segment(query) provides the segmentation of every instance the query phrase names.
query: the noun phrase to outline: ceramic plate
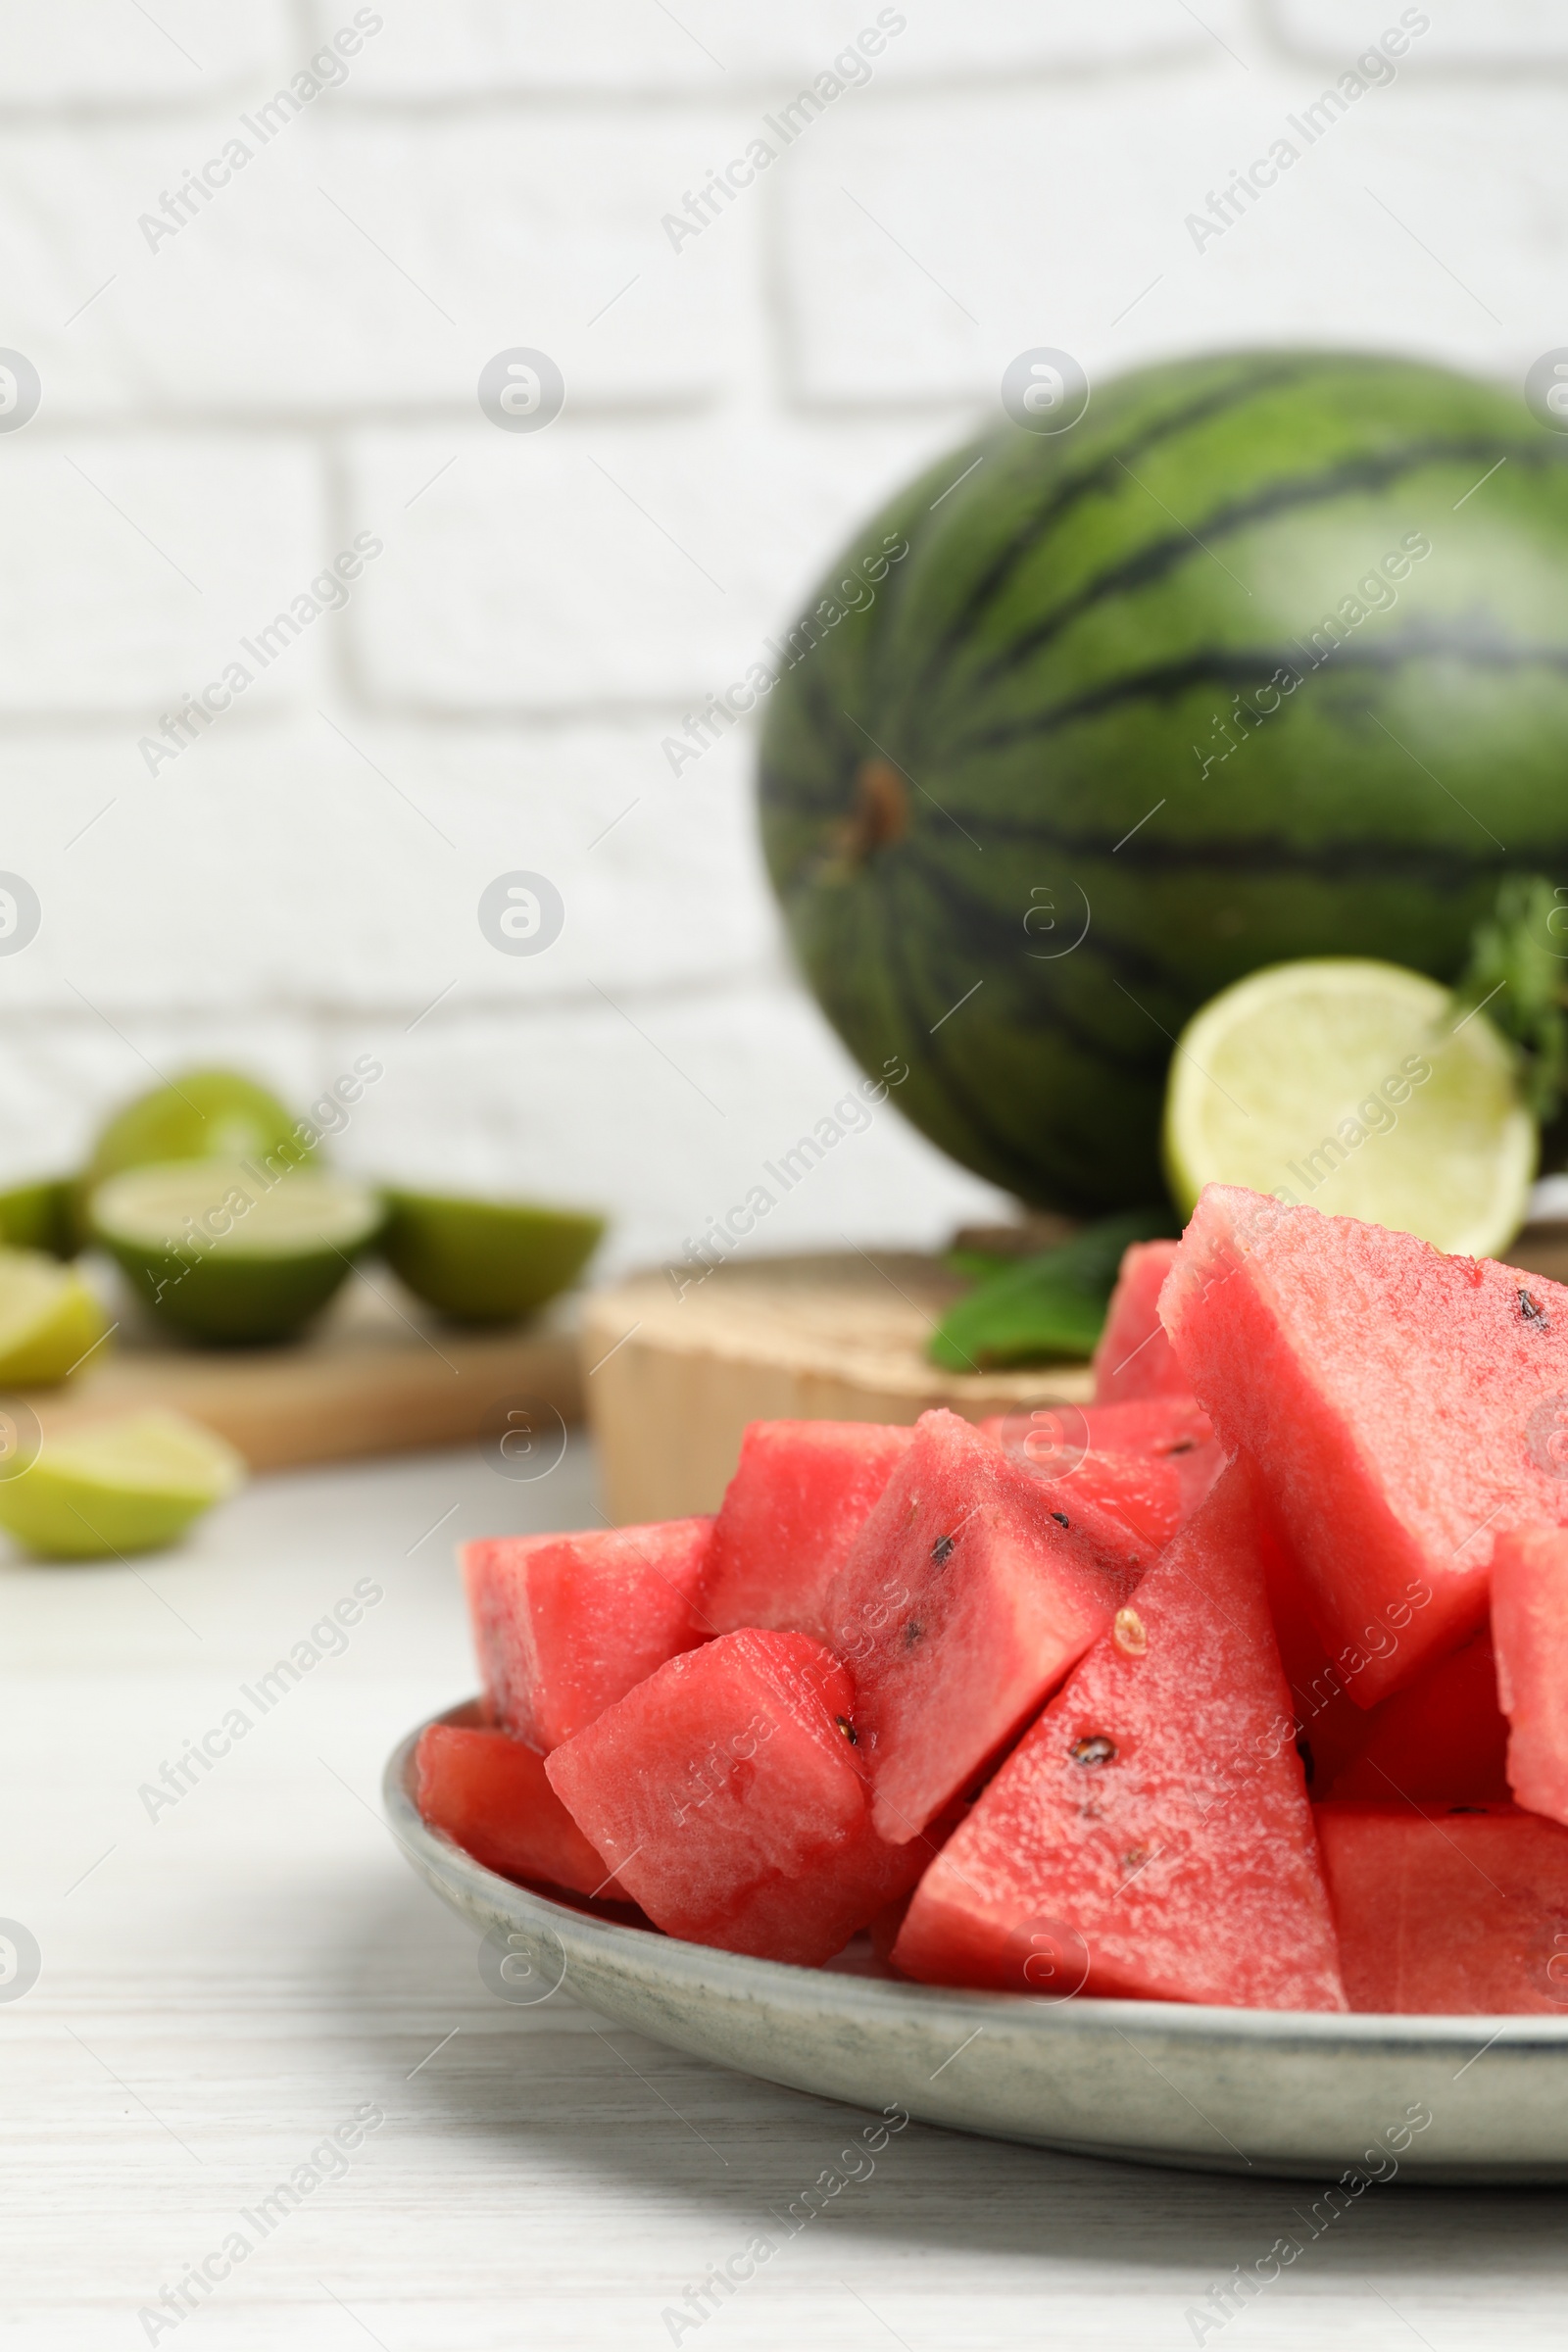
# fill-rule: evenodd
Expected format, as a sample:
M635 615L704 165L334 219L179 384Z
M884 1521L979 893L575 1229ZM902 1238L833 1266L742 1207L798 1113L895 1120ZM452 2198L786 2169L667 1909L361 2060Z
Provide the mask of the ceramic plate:
M491 1873L421 1822L411 1793L416 1731L393 1753L383 1780L391 1829L416 1871L481 1933L480 1969L497 1997L531 2006L564 1991L611 2019L687 2052L786 2085L879 2112L898 2109L922 2122L1075 2152L1207 2171L1313 2177L1354 2173L1342 2194L1358 2195L1370 2176L1482 2183L1568 2181L1568 2016L1433 2017L1264 2012L1165 2003L961 1992L912 1985L882 1971L863 1945L821 1972L734 1955L589 1914Z

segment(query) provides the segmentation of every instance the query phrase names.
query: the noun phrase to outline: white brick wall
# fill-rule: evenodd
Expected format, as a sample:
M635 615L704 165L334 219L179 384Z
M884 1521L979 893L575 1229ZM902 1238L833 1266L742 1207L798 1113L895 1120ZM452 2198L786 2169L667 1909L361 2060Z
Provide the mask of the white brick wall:
M296 79L357 12L346 0L62 0L47 10L0 0L0 338L40 369L40 414L0 448L0 865L28 875L45 906L37 941L0 965L0 1180L74 1156L107 1102L187 1058L238 1058L303 1098L367 1050L387 1065L339 1149L354 1167L603 1200L620 1220L612 1263L672 1250L843 1091L849 1065L790 971L756 851L749 739L732 738L674 779L659 747L684 710L752 662L842 536L897 481L994 413L998 375L1021 346L1061 343L1097 373L1196 345L1297 338L1412 349L1510 378L1563 336L1565 17L1543 0L1465 0L1405 12L1393 0L903 1L869 66L721 218L674 252L661 220L880 17L870 0L758 0L375 1L349 55ZM767 1245L935 1235L993 1199L883 1114L793 1198ZM1253 214L1199 253L1184 219L1401 15L1421 18L1392 84L1370 90ZM149 772L137 743L360 534L383 541L341 610L322 612L181 757ZM479 368L513 344L550 351L567 379L566 413L543 435L502 434L476 407ZM567 907L561 941L538 959L497 956L475 921L484 885L518 866L549 873ZM170 235L141 220L238 137L252 152Z

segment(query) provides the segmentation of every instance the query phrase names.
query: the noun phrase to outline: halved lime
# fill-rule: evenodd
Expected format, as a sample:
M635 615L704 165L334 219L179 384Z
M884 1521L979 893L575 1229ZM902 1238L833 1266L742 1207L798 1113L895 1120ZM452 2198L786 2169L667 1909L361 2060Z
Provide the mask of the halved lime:
M90 1230L89 1198L100 1183L128 1168L195 1158L253 1159L278 1173L309 1158L310 1148L297 1134L299 1123L277 1097L242 1073L220 1067L186 1071L125 1103L102 1128L76 1186L74 1208L78 1247L85 1246Z
M1207 1182L1236 1184L1417 1235L1447 1251L1482 1256L1502 1251L1523 1222L1537 1156L1537 1127L1520 1099L1512 1051L1482 1010L1458 1011L1449 991L1412 970L1369 959L1324 958L1268 966L1222 992L1193 1018L1177 1043L1166 1098L1164 1145L1168 1180L1184 1213Z
M75 1255L82 1245L74 1210L75 1180L70 1176L36 1180L0 1192L0 1242L9 1247L44 1250L62 1260Z
M294 1138L298 1122L276 1096L240 1072L217 1068L189 1070L126 1103L101 1130L83 1177L89 1189L125 1168L190 1158L262 1158ZM297 1145L295 1158L305 1148Z
M246 1474L240 1455L209 1430L175 1412L157 1410L105 1422L58 1439L46 1439L29 1466L0 1480L0 1525L29 1549L45 1557L84 1559L149 1550L172 1543L201 1513L235 1491Z
M386 1194L389 1215L380 1246L383 1255L416 1296L456 1320L478 1323L505 1323L527 1315L571 1283L587 1261L604 1231L605 1219L595 1213L553 1208L520 1201L440 1195L390 1188Z
M41 1250L0 1248L0 1389L55 1385L65 1380L107 1335L111 1324L97 1297L80 1276Z
M90 1200L94 1236L113 1253L147 1306L177 1329L204 1340L230 1343L263 1342L287 1338L324 1305L382 1223L383 1209L378 1196L360 1184L300 1168L276 1177L256 1160L193 1159L128 1170L97 1188Z

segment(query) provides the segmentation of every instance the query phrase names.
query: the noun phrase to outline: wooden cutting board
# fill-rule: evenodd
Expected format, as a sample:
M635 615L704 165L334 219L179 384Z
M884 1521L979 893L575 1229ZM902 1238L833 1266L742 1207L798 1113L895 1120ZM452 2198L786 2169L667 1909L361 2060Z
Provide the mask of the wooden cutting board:
M558 1426L581 1419L582 1395L577 1335L564 1316L485 1335L461 1331L394 1304L380 1281L356 1274L314 1335L293 1346L237 1349L180 1348L154 1336L117 1334L97 1364L85 1367L65 1389L31 1392L25 1398L46 1436L123 1412L161 1405L182 1410L230 1441L256 1471L476 1441L520 1430L531 1413L534 1435L545 1444Z
M768 1258L718 1267L677 1295L664 1272L640 1275L588 1298L583 1316L584 1383L589 1420L598 1442L606 1509L617 1524L714 1510L736 1463L743 1428L758 1418L828 1418L912 1423L924 1409L943 1404L971 1419L1058 1398L1084 1400L1093 1387L1088 1367L1080 1363L1014 1373L952 1375L926 1361L925 1345L940 1314L968 1287L935 1258L906 1252L856 1253Z

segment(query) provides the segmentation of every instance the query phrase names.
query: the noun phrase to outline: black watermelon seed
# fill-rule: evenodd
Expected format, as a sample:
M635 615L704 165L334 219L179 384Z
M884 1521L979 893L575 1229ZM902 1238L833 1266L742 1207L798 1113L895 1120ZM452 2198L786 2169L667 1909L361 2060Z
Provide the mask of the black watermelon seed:
M1068 1528L1070 1523L1066 1514L1054 1509L1050 1515L1064 1528Z
M912 1647L923 1635L925 1629L922 1622L916 1618L912 1618L905 1624L903 1639L906 1648Z
M1545 1309L1538 1299L1526 1290L1521 1289L1517 1294L1522 1316L1528 1322L1535 1322L1549 1328L1549 1318Z
M932 1561L939 1566L944 1565L951 1556L955 1547L955 1538L950 1535L939 1538L932 1547L930 1555Z

